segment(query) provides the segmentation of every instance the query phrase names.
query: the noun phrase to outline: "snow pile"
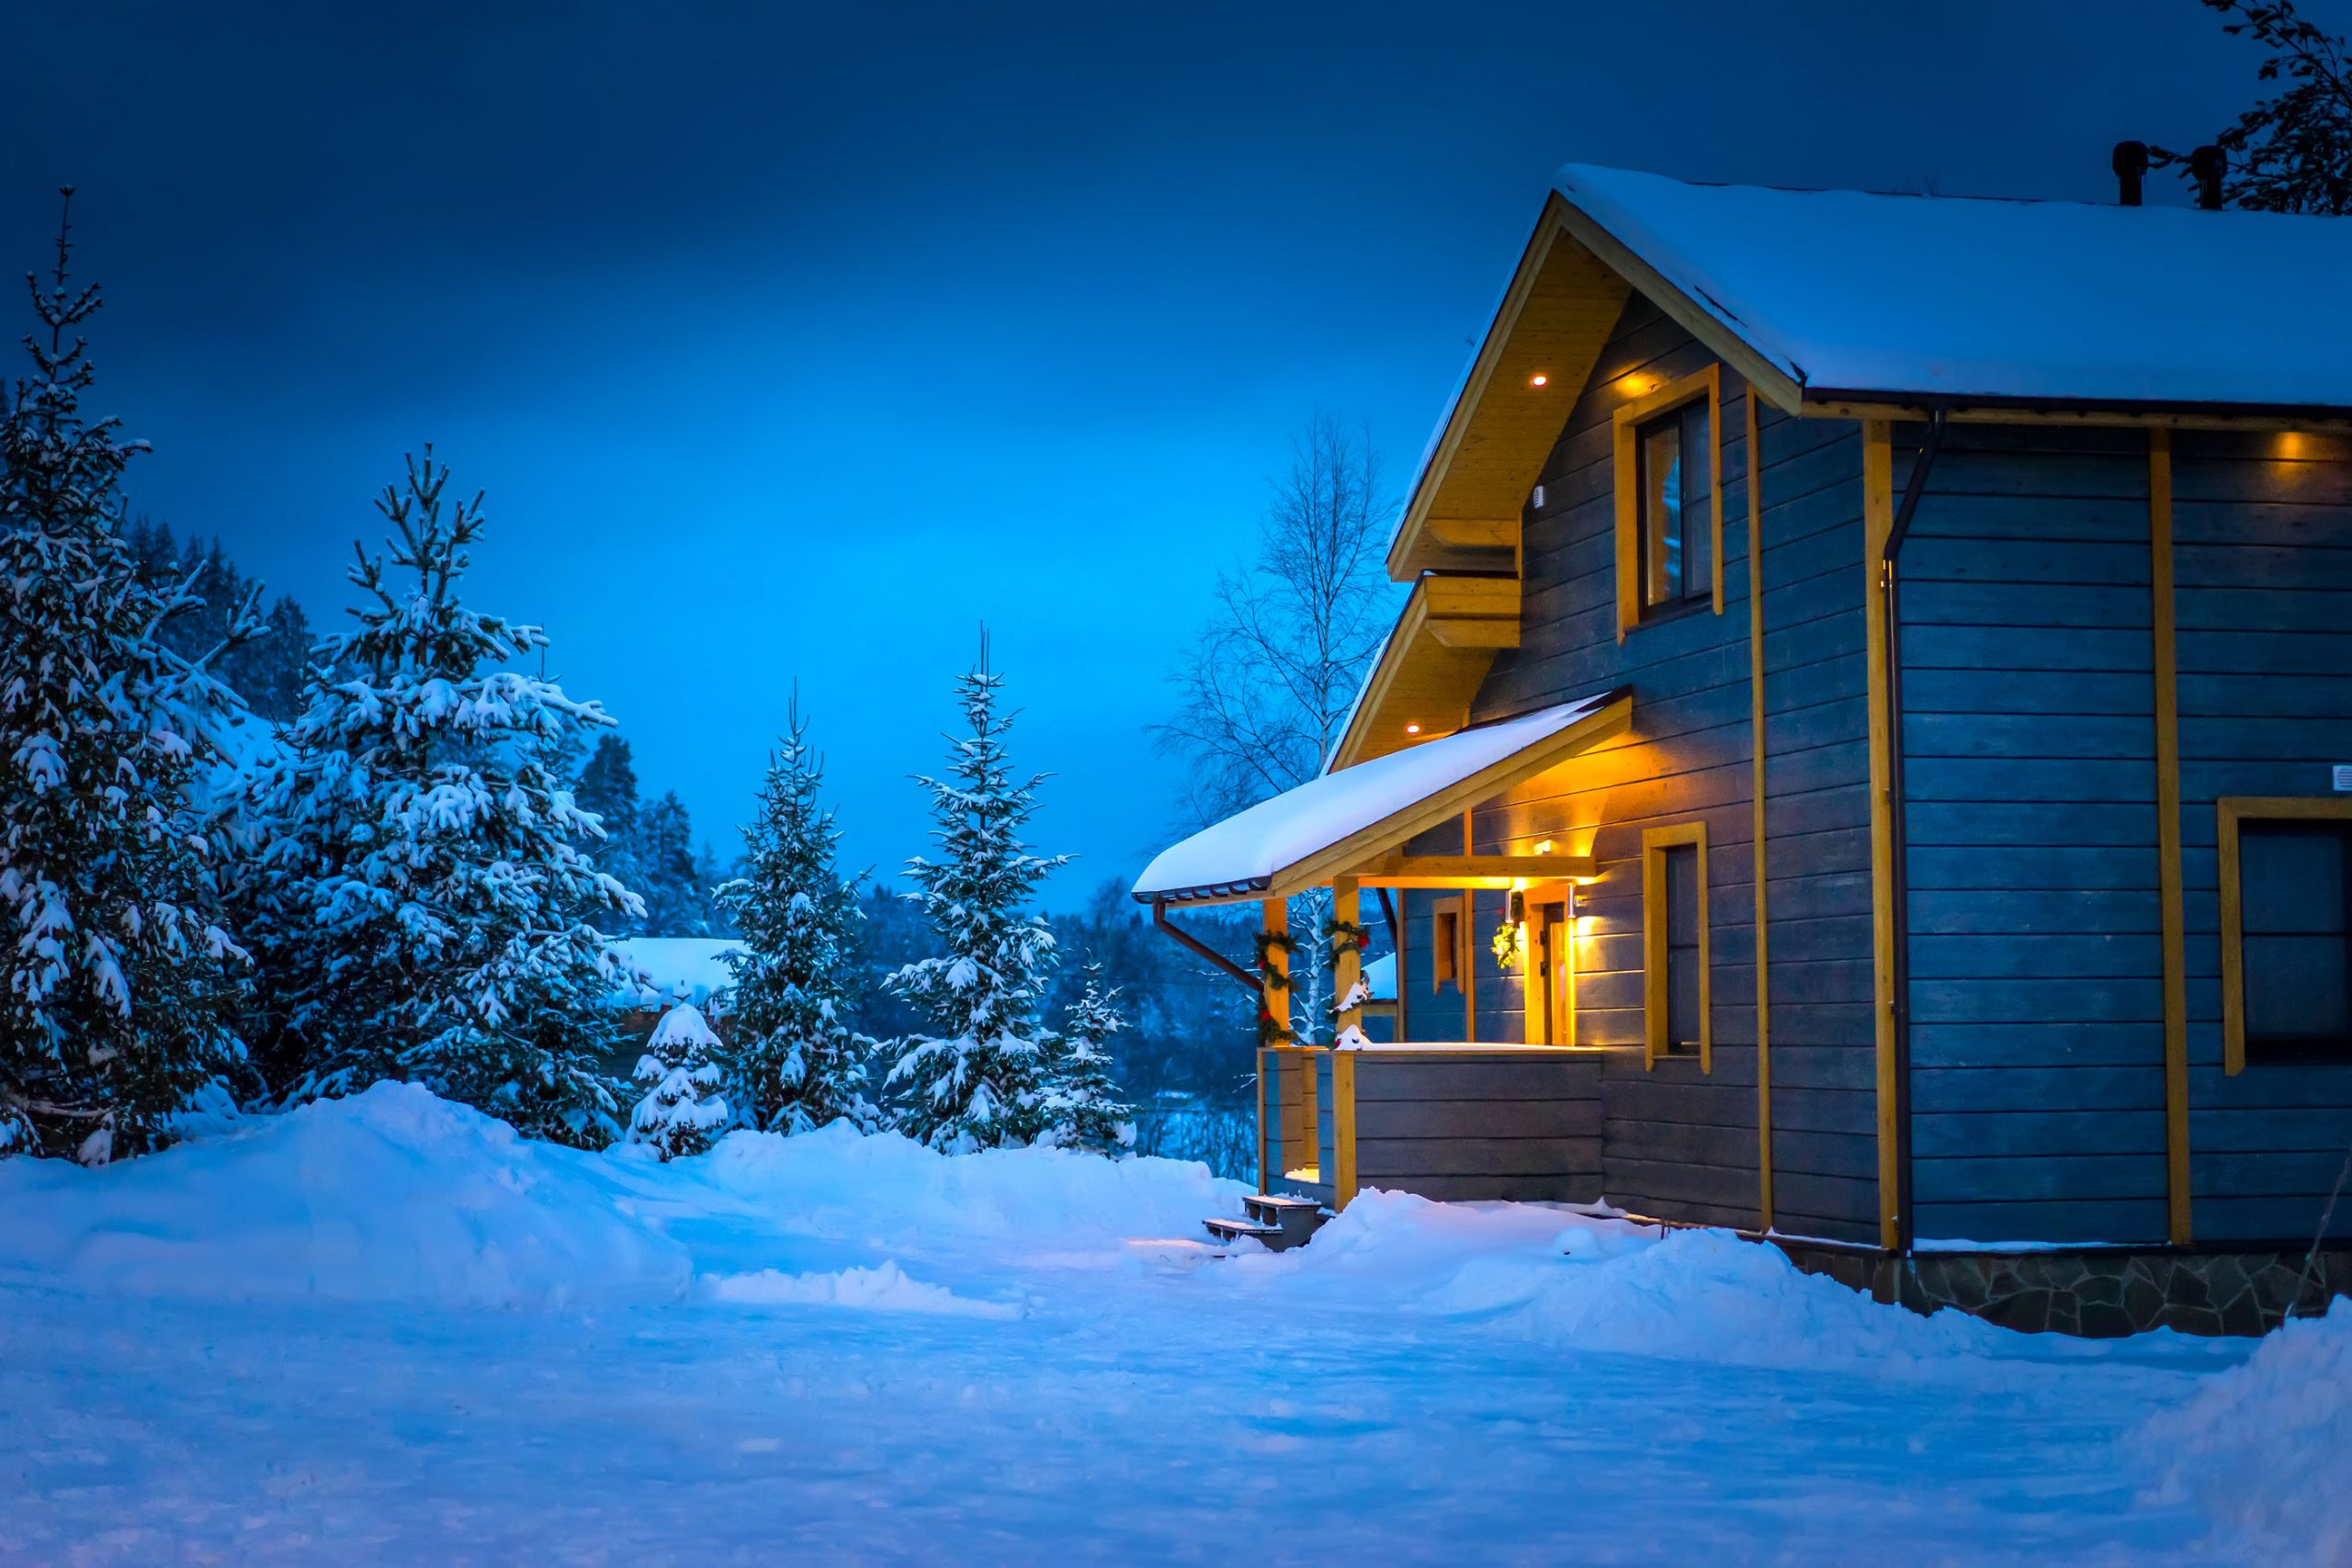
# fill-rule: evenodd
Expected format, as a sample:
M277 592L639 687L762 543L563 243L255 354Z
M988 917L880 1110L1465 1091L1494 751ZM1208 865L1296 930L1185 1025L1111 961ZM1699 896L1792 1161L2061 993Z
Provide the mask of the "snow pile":
M522 1138L508 1125L413 1086L385 1083L350 1099L319 1102L140 1160L88 1171L61 1161L0 1161L0 1274L30 1274L79 1290L227 1299L303 1297L498 1307L552 1307L591 1299L675 1299L694 1272L684 1248L632 1212L628 1193L610 1178L623 1168L602 1158Z
M2192 1502L2225 1526L2245 1532L2247 1553L2275 1555L2285 1561L2352 1565L2352 1301L2337 1299L2324 1319L2290 1322L2264 1339L2244 1364L2211 1377L2187 1404L2149 1419L2139 1440L2161 1463L2165 1479L2151 1500L2161 1503Z
M705 1282L708 1293L717 1300L750 1303L817 1304L868 1310L1009 1319L1023 1315L1016 1303L974 1300L907 1276L894 1259L872 1268L851 1268L828 1273L791 1274L770 1269L752 1273L712 1276Z
M1776 1248L1717 1231L1677 1230L1667 1234L1534 1205L1439 1203L1408 1194L1365 1191L1300 1251L1237 1259L1236 1273L1273 1295L1306 1298L1283 1313L1383 1300L1399 1310L1483 1323L1480 1330L1570 1348L1756 1367L1867 1370L1875 1375L1909 1374L1949 1366L1954 1354L2049 1361L2096 1353L2081 1342L2021 1337L1955 1312L1927 1318L1885 1307L1836 1282L1801 1272Z
M796 1233L852 1238L896 1250L960 1239L1113 1245L1137 1235L1195 1235L1204 1216L1238 1212L1245 1184L1211 1176L1204 1165L1155 1158L1109 1159L1072 1151L1035 1148L948 1156L895 1134L862 1135L845 1123L838 1123L795 1137L744 1132L730 1134L707 1157L680 1164L721 1192L789 1217Z

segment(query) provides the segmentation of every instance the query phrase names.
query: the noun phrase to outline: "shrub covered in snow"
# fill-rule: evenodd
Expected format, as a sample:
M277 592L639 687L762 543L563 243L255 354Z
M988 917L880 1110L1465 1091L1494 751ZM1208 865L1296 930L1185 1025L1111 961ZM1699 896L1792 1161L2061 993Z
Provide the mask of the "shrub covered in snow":
M656 1026L635 1069L634 1079L649 1088L632 1117L628 1141L650 1146L663 1160L705 1152L733 1118L723 1087L723 1045L696 1008L683 1003L669 1010Z
M836 861L839 834L831 811L819 803L823 772L796 701L763 781L755 820L745 829L746 874L718 889L718 901L742 934L742 950L727 955L735 977L732 999L736 1043L731 1061L731 1090L741 1124L786 1134L804 1132L842 1118L867 1128L879 1119L866 1096L867 1063L875 1045L848 1026L857 992L857 935L863 918L854 880L842 877Z
M1019 833L1035 809L1035 789L1041 777L1015 781L1004 742L1012 716L997 711L1004 677L988 669L985 642L979 665L957 682L968 735L953 743L949 776L920 780L932 795L939 859L910 859L909 874L940 953L899 968L887 982L890 990L914 1007L933 1031L899 1040L888 1078L902 1129L930 1146L951 1151L1027 1142L1043 1131L1046 1045L1036 1014L1056 942L1046 922L1025 908L1041 880L1069 858L1030 855Z
M269 1064L300 1099L353 1092L382 1078L407 1078L507 1119L530 1134L601 1146L622 1133L616 1096L595 1061L617 1038L608 999L626 967L589 917L636 913L638 898L591 862L597 820L578 807L552 765L567 744L612 722L599 705L511 667L547 645L541 629L471 610L458 591L481 523L481 501L447 502L447 470L427 450L378 502L394 535L390 564L362 550L349 578L369 599L354 631L330 641L290 734L293 750L255 782L256 811L272 838L243 899L264 979Z
M217 919L216 840L192 803L192 787L222 756L220 728L234 701L198 659L174 653L162 635L168 622L198 604L187 584L160 585L146 575L120 528L119 474L139 444L118 441L115 422L85 419L79 405L94 377L77 330L99 306L96 288L69 288L67 231L62 225L50 287L31 290L40 330L26 336L33 374L16 381L0 413L0 1151L30 1148L98 1163L167 1141L171 1121L200 1089L243 1058L232 1019L245 958ZM225 617L232 642L256 628L250 595Z

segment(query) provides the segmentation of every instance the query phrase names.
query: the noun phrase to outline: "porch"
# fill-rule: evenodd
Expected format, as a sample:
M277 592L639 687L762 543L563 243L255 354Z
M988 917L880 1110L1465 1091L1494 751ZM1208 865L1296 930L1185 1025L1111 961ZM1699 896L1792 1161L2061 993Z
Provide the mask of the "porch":
M1592 859L1542 840L1526 853L1475 853L1465 831L1458 852L1430 852L1471 808L1542 775L1631 727L1631 697L1613 693L1430 739L1325 775L1207 829L1159 855L1136 884L1134 896L1153 908L1155 923L1252 991L1258 1000L1258 1189L1339 1211L1368 1185L1444 1200L1597 1201L1601 1184L1601 1053L1576 1039L1576 890L1593 877ZM1290 978L1301 941L1289 931L1289 900L1317 889L1327 891L1329 916L1310 938L1328 953L1333 996L1329 1044L1309 1043ZM1261 908L1254 974L1200 942L1173 918L1188 907L1254 901ZM1474 967L1490 961L1517 973L1521 1040L1479 1039ZM1371 918L1383 920L1395 954L1392 987L1376 998L1363 971ZM1417 944L1397 912L1407 894L1433 895L1451 908ZM1490 944L1471 930L1479 895L1503 917ZM1254 1225L1227 1228L1266 1236L1294 1216L1268 1203ZM1437 999L1451 981L1453 1005L1420 1011L1419 986Z

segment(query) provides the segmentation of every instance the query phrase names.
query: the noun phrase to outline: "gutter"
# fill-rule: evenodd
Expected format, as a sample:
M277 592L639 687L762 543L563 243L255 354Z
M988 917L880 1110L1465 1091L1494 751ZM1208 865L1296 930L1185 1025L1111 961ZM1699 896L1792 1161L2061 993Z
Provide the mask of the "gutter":
M1908 961L1907 831L1904 772L1905 712L1901 682L1902 665L1898 558L1948 429L1948 410L1939 406L1930 412L1926 442L1915 462L1883 548L1880 564L1885 604L1884 672L1890 712L1887 805L1892 854L1893 938L1891 958L1893 986L1895 1102L1896 1238L1900 1256L1911 1256L1914 1235L1911 1143L1911 1017Z

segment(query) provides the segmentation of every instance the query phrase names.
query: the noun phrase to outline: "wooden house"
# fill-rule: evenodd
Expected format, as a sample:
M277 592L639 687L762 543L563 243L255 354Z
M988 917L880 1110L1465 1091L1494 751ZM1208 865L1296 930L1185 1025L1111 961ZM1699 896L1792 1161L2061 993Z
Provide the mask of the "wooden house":
M1387 559L1409 594L1325 775L1169 849L1135 886L1167 925L1201 902L1262 902L1261 1187L1337 1208L1372 1186L1447 1198L1603 1201L1644 1218L1769 1235L1802 1264L1925 1307L1951 1303L2030 1328L2255 1330L2352 1280L2352 1193L2335 1206L2309 1283L2301 1275L2352 1144L2352 220L2260 213L1690 186L1644 174L1565 168L1411 487ZM1356 977L1356 929L1378 919L1396 935L1396 1005L1377 1043L1340 1014L1341 1049L1302 1049L1290 1030L1286 941L1332 940L1342 995ZM1284 933L1285 897L1329 886L1335 933Z

